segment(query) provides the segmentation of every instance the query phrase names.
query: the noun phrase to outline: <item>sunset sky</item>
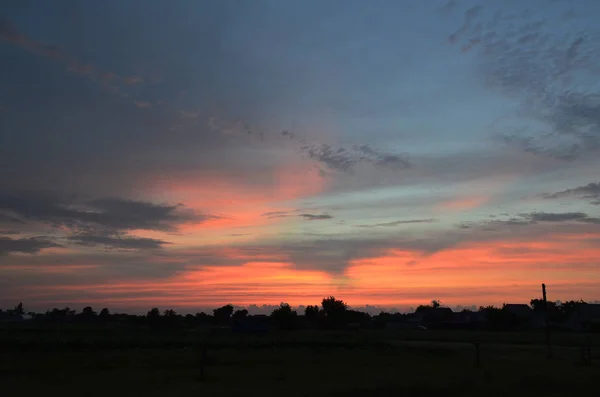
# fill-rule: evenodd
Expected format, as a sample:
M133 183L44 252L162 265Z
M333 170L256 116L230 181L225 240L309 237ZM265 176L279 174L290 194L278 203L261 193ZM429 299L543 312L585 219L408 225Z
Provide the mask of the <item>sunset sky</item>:
M540 295L540 283L547 283L549 299L600 300L600 25L600 2L595 0L463 1L343 0L248 0L21 1L3 2L0 15L0 308L10 308L22 301L26 309L43 311L55 307L108 307L114 311L144 312L155 306L184 313L210 309L228 303L261 311L285 301L294 306L318 303L331 294L356 308L405 310L437 298L450 307L525 302Z

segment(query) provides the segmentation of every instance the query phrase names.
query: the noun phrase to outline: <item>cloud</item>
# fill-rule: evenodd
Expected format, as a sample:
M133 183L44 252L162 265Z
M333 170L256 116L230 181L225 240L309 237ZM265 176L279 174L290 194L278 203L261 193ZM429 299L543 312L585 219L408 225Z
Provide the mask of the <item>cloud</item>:
M407 224L431 223L438 221L435 219L413 219L411 220L401 220L390 222L374 224L368 225L369 224L361 225L356 225L356 227L364 228L387 227L392 227Z
M326 144L319 144L321 145L305 146L301 148L301 152L305 153L311 158L323 164L329 169L342 172L347 172L352 170L359 161L360 160L351 154L346 152L346 149L342 148L335 149Z
M129 76L120 76L113 72L102 71L90 64L83 62L72 55L67 53L61 48L55 45L47 44L37 41L22 33L18 29L11 21L0 16L0 38L12 44L20 47L30 52L41 56L47 59L62 63L68 71L88 78L103 85L111 91L123 95L127 96L119 90L118 86L113 86L114 84L135 85L144 82L143 78L137 75Z
M553 199L567 197L575 197L585 199L592 200L592 203L597 205L600 204L600 183L590 183L587 185L568 189L554 193L544 195L545 198Z
M501 118L500 123L494 123L496 139L526 152L567 161L572 161L586 154L600 149L600 97L595 89L587 84L579 84L585 79L597 80L600 73L596 66L600 61L600 52L597 44L600 37L600 31L592 29L585 31L569 29L576 24L566 25L564 21L564 4L556 2L547 5L548 10L539 18L527 8L513 9L508 13L500 6L496 8L487 6L484 13L480 7L476 13L466 10L463 25L450 36L450 41L461 45L463 50L478 50L479 67L486 85L519 102L518 112ZM579 20L580 25L585 25L587 21ZM573 12L568 11L569 16L575 17ZM581 13L583 19L587 16Z
M110 235L78 234L68 236L68 240L82 246L103 246L110 249L132 249L136 250L159 249L164 245L170 243L162 240L149 238L132 237L128 236Z
M582 212L569 212L559 213L537 212L523 213L513 216L508 219L497 219L497 216L489 217L493 219L462 222L457 226L461 229L480 229L484 231L498 231L507 228L511 230L513 226L523 227L524 226L548 223L577 223L600 224L600 218L595 217L591 217L587 214Z
M298 216L302 217L307 220L324 220L331 219L334 217L333 216L326 214L321 214L315 215L317 214L312 214L304 213L306 214L301 214Z
M261 216L269 218L278 218L287 217L291 215L291 212L289 211L272 211L268 212L261 214Z
M263 131L257 126L252 126L240 120L230 121L212 116L208 120L208 125L211 130L216 131L225 136L240 139L245 142L249 139L265 144L279 144L291 141L293 145L298 144L302 145L295 148L301 155L315 161L329 170L344 173L352 173L358 164L370 164L377 168L397 170L411 168L411 163L406 153L400 154L381 150L367 144L357 145L346 145L336 146L320 142L316 139L311 138L304 133L285 130L274 133Z
M532 222L558 222L581 221L585 221L594 218L589 218L587 214L580 212L554 213L538 212L534 212L529 214L522 214L521 216L526 219L528 219Z
M404 169L412 167L410 161L403 155L388 153L375 149L368 145L363 145L359 146L355 145L350 148L340 147L336 148L326 144L314 144L302 146L300 152L322 164L327 168L334 171L343 172L352 172L355 166L361 163L369 163L377 167L383 167L395 169Z
M62 199L57 196L45 194L23 194L19 195L1 194L0 199L0 210L24 222L36 221L53 225L76 229L105 228L113 230L131 230L135 229L169 231L175 230L177 224L193 220L202 222L210 216L198 215L177 205L166 205L116 198L104 198L92 200Z
M176 307L197 307L198 303L215 307L227 303L246 305L256 302L275 305L285 298L292 305L317 303L325 296L332 294L354 305L388 305L417 304L430 300L432 292L441 296L435 296L452 305L468 302L498 304L508 297L517 301L528 300L542 269L545 273L546 282L555 285L556 292L568 296L580 293L583 285L586 299L597 291L597 242L580 233L574 233L568 236L553 233L543 236L487 236L487 241L466 241L430 255L424 255L421 251L392 245L348 260L348 265L339 273L329 273L319 269L298 268L295 261L279 260L253 260L251 255L243 256L238 264L189 266L164 277L144 276L96 280L88 272L85 277L78 276L83 271L75 269L69 274L47 275L42 279L29 274L21 282L22 295L32 301L45 303L59 301L66 305L99 304L121 307L125 305L147 308L157 300Z
M4 213L0 212L0 224L7 224L5 223L14 224L23 224L25 223L21 220L11 215Z
M37 253L43 249L55 247L60 247L60 245L43 237L32 237L28 238L14 239L7 237L0 237L0 255L15 253L19 253L32 254Z

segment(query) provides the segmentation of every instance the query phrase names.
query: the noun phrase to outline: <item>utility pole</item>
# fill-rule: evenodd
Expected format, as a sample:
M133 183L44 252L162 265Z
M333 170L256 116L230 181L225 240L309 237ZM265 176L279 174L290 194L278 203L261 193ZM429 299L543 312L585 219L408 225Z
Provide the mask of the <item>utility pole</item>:
M548 307L546 290L546 286L543 282L542 285L542 290L544 306L544 315L545 329L547 349L547 357L550 358L552 357L552 352L550 338L550 331L549 324Z

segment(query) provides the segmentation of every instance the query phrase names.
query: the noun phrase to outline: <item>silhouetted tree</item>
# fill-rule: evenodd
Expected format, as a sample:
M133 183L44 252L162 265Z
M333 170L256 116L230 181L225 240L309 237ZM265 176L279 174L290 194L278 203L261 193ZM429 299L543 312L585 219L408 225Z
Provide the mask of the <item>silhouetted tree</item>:
M195 316L191 314L186 314L184 317L185 322L188 327L190 327L194 325L196 321L196 320Z
M371 317L368 313L354 310L347 309L344 315L346 323L358 324L361 328L365 328L369 326L371 322Z
M215 321L219 324L227 324L229 321L232 314L233 314L234 308L231 304L229 304L213 310L214 316Z
M563 317L561 308L557 302L551 301L547 301L546 307L542 299L531 299L530 305L535 313L546 316L550 322L561 322Z
M343 325L345 321L345 314L347 310L347 306L344 301L335 299L335 297L331 296L322 300L322 307L325 314L326 320L325 322L328 327L339 327Z
M347 305L344 301L335 299L335 297L331 296L322 300L322 307L326 315L332 317L337 317L342 316L347 309Z
M491 330L500 331L504 331L513 330L521 324L522 322L514 313L510 312L505 303L502 308L498 308L493 306L480 307L480 312L482 312L487 320L488 326Z
M14 309L14 314L17 315L23 315L25 313L22 302L20 302Z
M164 311L164 317L176 317L176 312L172 309L168 309Z
M153 308L147 313L146 317L148 324L150 327L155 328L159 326L160 324L161 319L160 312L158 308Z
M196 322L201 325L208 324L211 322L211 316L210 316L203 312L198 312L200 313L196 313L195 318L196 318Z
M244 309L240 309L242 310L238 310L233 313L232 318L235 320L240 320L246 318L248 314L248 310Z
M572 301L567 301L561 304L559 308L560 315L561 319L561 321L568 321L575 312L580 305L585 305L587 304L584 300L574 301L570 300Z
M93 311L93 308L89 306L85 307L84 307L81 314L86 317L92 317L96 315L96 313L97 312Z
M158 308L153 308L147 313L147 317L150 318L155 318L160 317L160 312Z
M99 316L100 316L101 319L105 320L109 318L110 317L110 313L108 308L103 308L100 312Z
M530 305L535 312L543 312L546 308L542 299L531 299L530 301ZM547 308L548 312L552 312L557 310L558 306L556 302L551 301L547 301Z
M305 309L305 316L307 321L311 323L316 323L318 318L320 314L320 310L319 306L315 305L308 305Z
M441 302L438 300L432 300L430 304L426 305L419 305L415 311L415 313L420 313L428 310L435 309L442 307Z
M56 322L60 321L64 321L68 318L70 318L74 316L75 312L75 310L71 310L69 307L65 307L67 308L61 309L55 308L50 311L46 312L46 315L49 320Z
M174 309L168 309L164 311L164 314L162 319L164 324L164 325L171 328L176 326L180 317L177 314Z
M79 322L86 323L90 323L94 321L95 321L96 316L96 312L89 306L83 308L82 312L76 316Z
M281 329L291 330L295 328L297 323L297 312L291 308L289 304L285 303L281 303L279 307L272 312L271 316L279 325Z

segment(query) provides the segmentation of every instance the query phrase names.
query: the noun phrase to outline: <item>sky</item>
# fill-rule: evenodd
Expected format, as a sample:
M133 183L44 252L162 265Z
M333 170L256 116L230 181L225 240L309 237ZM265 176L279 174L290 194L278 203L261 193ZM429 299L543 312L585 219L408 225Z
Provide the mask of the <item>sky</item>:
M331 294L356 308L406 310L436 298L451 307L526 302L540 295L540 283L547 283L549 300L600 300L600 26L600 3L593 0L414 1L410 0L341 1L139 0L101 2L24 0L0 5L0 307L9 308L22 301L28 310L88 306L141 313L155 306L189 313L230 303L260 312L284 301L294 306L318 303Z

